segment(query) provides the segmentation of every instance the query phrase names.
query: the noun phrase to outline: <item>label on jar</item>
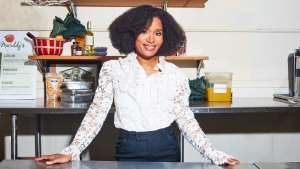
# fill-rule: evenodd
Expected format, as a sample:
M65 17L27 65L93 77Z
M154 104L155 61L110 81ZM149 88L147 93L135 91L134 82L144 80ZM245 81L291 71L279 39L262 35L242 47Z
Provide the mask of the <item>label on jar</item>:
M52 79L51 78L50 83L54 90L55 88L56 90L56 86L58 85L58 79Z
M80 50L76 50L75 53L75 55L79 56L77 55L82 55L82 51Z
M226 93L227 91L227 85L225 84L214 84L213 90L214 88L214 93Z
M85 36L85 43L86 47L88 45L94 45L94 37L92 36Z

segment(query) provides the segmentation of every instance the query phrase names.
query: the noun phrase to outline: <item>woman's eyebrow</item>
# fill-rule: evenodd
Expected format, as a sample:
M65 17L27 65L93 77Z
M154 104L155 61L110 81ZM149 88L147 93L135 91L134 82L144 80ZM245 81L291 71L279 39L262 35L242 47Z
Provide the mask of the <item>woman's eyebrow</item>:
M154 31L163 31L163 29L157 29Z

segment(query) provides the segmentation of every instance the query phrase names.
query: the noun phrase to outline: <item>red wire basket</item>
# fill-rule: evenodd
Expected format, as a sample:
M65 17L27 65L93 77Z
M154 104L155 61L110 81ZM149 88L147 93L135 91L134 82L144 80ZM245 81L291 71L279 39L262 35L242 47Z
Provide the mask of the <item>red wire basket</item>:
M37 37L33 40L34 42L34 49L37 55L61 55L63 50L63 48L64 40L57 39L55 38L51 38Z

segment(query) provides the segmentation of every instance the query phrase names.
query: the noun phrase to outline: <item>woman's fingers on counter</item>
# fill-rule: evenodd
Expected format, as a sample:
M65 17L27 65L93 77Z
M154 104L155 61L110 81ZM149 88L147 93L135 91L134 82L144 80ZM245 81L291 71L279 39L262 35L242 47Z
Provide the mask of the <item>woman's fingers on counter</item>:
M58 163L65 163L71 161L71 157L72 159L71 155L57 154L54 154L50 155L45 155L34 159L37 161L46 161L44 162L48 165L50 165Z
M50 155L46 155L39 157L33 159L36 161L42 161L48 159Z
M241 162L239 160L230 158L230 160L229 158L225 164L233 166L236 165L237 165Z

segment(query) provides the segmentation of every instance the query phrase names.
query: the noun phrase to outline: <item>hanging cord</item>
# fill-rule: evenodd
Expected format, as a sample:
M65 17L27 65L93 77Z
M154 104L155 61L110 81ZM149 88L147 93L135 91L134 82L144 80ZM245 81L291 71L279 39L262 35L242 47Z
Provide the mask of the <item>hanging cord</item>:
M196 77L199 78L201 77L201 69L204 68L204 64L203 60L198 61L198 64Z
M77 13L74 3L73 4L72 0L67 0L70 2L67 3L66 1L64 4L66 7L69 13L73 16L75 17L73 18L77 18Z

